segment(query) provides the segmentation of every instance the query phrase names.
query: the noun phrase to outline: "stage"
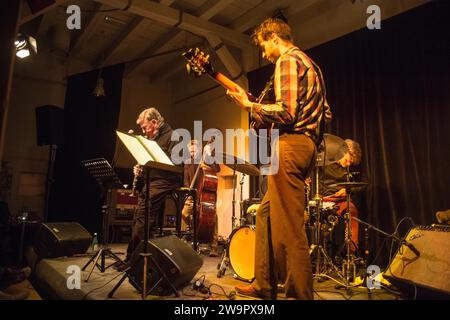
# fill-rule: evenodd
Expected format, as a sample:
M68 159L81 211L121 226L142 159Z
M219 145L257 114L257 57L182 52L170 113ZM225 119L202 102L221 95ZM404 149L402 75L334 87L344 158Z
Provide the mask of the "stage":
M74 273L67 273L68 268L76 269L81 268L88 262L90 255L83 255L71 257L63 257L52 259L43 259L39 261L29 249L26 256L32 268L32 275L30 281L38 294L31 297L39 296L43 299L62 300L142 300L141 294L130 284L127 278L121 285L112 298L108 298L108 294L124 274L111 267L102 274L96 267L88 282L84 282L90 271L90 267L81 272L80 289L68 289L67 280ZM232 293L236 285L243 285L247 283L234 277L231 267L227 268L224 276L217 278L217 265L221 262L221 257L212 257L201 255L204 263L189 284L178 290L179 298L173 294L169 296L159 296L151 295L147 296L147 300L201 300L208 299L227 300L229 295L233 295L234 300L259 300L259 299ZM402 298L386 289L375 289L370 292L366 287L353 287L349 293L343 288L337 290L335 281L323 279L319 282L316 278L314 282L314 300L397 300ZM201 280L206 288L210 288L210 294L194 290L192 283L196 280ZM124 257L126 246L122 244L111 244L111 249L120 257ZM279 292L277 300L286 300L285 295ZM114 261L106 259L107 265Z

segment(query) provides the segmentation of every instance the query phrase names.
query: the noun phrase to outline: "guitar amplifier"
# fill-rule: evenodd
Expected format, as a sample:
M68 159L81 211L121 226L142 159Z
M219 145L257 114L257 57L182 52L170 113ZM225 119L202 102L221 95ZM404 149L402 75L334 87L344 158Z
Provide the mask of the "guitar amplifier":
M406 241L413 246L420 253L420 257L408 247L404 245L400 247L396 255L384 274L387 279L401 290L418 298L450 298L450 226L438 225L430 226L417 226L411 229L406 237Z

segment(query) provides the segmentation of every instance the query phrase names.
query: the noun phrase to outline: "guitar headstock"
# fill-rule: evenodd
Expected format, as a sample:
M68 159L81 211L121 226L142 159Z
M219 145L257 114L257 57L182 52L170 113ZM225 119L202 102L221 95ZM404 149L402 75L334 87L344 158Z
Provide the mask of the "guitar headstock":
M214 72L211 64L209 60L210 56L205 54L203 51L198 48L191 48L182 54L183 56L188 62L186 66L188 73L193 72L198 77L206 73L210 74Z

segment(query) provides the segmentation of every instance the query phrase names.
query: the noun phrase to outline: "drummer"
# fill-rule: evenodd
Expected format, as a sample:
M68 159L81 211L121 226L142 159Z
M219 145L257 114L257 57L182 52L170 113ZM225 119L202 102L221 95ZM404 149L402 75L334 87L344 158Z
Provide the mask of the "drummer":
M353 182L361 179L356 172L352 172L352 168L360 164L362 156L362 152L359 144L355 141L346 138L345 142L347 149L344 155L337 161L325 166L323 176L320 180L321 182L321 193L323 196L323 201L326 201L335 203L337 207L337 214L341 216L346 212L347 207L346 198L346 189L332 186L331 185L341 182ZM351 234L352 244L351 249L354 253L357 250L359 242L359 223L352 219L351 226ZM350 202L350 213L352 217L358 217L358 211L352 199ZM360 190L353 190L352 193L353 194Z

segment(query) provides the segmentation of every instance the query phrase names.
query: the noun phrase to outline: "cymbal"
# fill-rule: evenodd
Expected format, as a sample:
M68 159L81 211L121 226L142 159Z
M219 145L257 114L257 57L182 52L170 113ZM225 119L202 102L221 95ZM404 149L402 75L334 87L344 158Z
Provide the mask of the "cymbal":
M261 204L253 204L249 206L246 213L248 214L255 215L256 215L256 211L257 211L260 205Z
M349 190L362 187L365 187L369 184L365 182L341 182L339 183L338 183L330 185L330 187L338 187L343 188L347 190Z
M348 147L344 139L334 135L328 134L324 134L322 143L319 148L319 152L317 156L317 160L316 162L317 166L326 166L336 162L343 158L348 151Z
M259 176L260 174L260 170L254 165L242 159L230 154L223 153L218 155L223 157L223 164L236 171L245 174L253 176Z

